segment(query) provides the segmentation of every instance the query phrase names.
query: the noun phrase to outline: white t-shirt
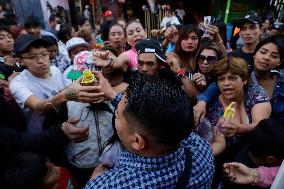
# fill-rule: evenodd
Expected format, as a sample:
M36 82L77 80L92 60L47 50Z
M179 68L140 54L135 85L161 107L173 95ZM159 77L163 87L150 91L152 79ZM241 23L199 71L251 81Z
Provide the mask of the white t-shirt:
M161 23L161 27L162 29L166 29L167 23L170 23L172 25L180 25L180 23L177 17L175 16L173 16L169 17L167 16L163 18Z
M70 65L63 73L63 79L65 86L67 86L71 84L72 82L72 80L67 78L68 73L73 69L73 65Z
M27 132L31 133L34 132L38 132L42 130L43 120L44 122L44 116L38 114L34 112L29 108L25 104L26 100L33 95L41 99L47 99L51 97L56 95L59 91L65 88L65 83L64 85L62 74L58 68L54 66L50 66L50 78L46 79L42 79L34 76L26 69L13 79L10 84L10 90L16 101L22 110L26 118L27 126Z
M176 9L177 15L183 20L184 17L186 13L185 13L184 9Z

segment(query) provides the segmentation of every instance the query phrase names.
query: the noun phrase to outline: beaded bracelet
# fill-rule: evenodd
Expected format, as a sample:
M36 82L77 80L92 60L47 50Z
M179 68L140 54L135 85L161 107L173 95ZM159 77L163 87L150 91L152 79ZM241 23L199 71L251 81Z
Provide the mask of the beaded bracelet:
M250 175L253 179L253 183L252 184L253 186L258 184L260 177L260 176L257 170L252 168L250 168Z

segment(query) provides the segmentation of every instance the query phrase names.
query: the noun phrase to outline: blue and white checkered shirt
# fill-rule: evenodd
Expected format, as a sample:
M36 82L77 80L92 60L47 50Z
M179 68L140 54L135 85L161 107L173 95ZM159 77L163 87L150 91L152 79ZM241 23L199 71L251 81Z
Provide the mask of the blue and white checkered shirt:
M121 100L122 96L122 94L121 93L117 93L115 97L111 102L111 104L112 104L114 108L116 108Z
M210 145L194 133L191 133L189 137L183 141L181 147L176 151L166 156L149 158L136 155L125 151L118 157L118 165L109 171L106 172L100 176L93 180L88 182L84 189L113 188L175 188L179 178L183 172L185 163L184 148L182 147L189 147L192 155L192 166L190 179L186 188L195 189L210 189L214 173L214 160Z

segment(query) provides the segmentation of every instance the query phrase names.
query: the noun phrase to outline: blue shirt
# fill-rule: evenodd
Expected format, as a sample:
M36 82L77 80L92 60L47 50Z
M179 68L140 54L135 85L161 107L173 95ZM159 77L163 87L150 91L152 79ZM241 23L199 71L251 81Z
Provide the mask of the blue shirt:
M271 117L274 118L283 118L284 112L284 73L276 70L271 70L271 72L276 74L277 75L273 91L273 95L271 99L270 100L272 106L272 110ZM259 82L256 77L254 72L252 72L251 77L253 83L255 84L259 84Z
M178 150L165 156L157 157L145 157L136 155L126 151L122 152L118 159L118 165L112 169L104 173L93 180L88 182L84 189L111 188L175 188L176 185L179 178L183 173L185 161L184 151L184 147L188 147L190 149L192 157L192 167L190 177L187 188L194 189L210 189L214 173L214 161L211 146L195 134L191 133L188 138L183 141Z

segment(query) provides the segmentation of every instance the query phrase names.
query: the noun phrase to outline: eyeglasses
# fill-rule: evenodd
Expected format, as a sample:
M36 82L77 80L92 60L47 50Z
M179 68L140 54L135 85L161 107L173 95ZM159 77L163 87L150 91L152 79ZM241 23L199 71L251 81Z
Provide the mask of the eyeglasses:
M208 56L206 57L202 55L200 55L198 59L199 64L200 63L204 63L205 59L206 60L208 64L215 64L217 61L217 57L215 56Z
M49 58L49 52L41 52L43 53L35 54L31 54L26 56L22 56L22 58L31 60L32 61L36 61L40 58L42 58L44 60L48 60Z

